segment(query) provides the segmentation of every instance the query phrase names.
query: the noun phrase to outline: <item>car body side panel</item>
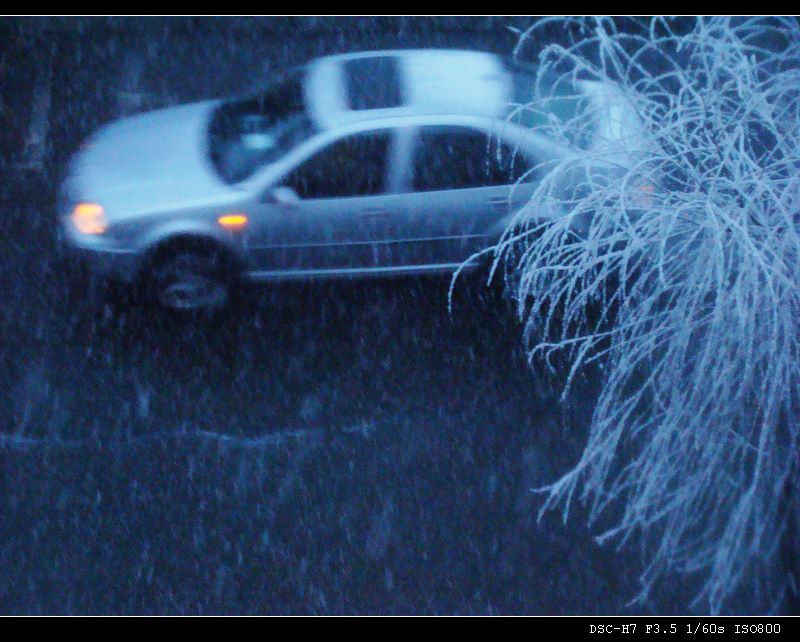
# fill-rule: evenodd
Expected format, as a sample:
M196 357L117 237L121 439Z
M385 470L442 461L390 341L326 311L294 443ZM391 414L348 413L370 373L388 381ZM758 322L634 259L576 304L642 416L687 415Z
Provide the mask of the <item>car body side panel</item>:
M493 186L468 189L411 193L404 195L404 216L414 233L405 238L407 249L406 256L407 262L419 264L460 262L491 244L492 239L489 235L495 221L507 213L509 188L505 186Z
M384 194L366 197L304 200L296 205L261 204L254 206L253 228L247 239L249 262L253 269L263 271L286 270L321 270L380 267L383 246L390 240L386 234L385 221L401 208L401 196Z

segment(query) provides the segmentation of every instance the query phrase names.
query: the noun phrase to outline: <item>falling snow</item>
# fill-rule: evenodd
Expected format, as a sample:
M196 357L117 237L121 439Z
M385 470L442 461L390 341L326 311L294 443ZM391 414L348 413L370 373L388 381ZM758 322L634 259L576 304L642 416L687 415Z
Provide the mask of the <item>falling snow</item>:
M571 403L562 406L551 374L530 366L513 312L500 292L469 276L459 280L448 308L449 276L253 286L227 315L188 323L154 314L123 289L94 286L70 272L56 250L53 217L56 189L71 156L97 128L129 113L250 92L284 70L325 54L368 49L459 46L510 55L529 19L517 18L281 18L249 19L2 18L0 22L0 191L3 211L0 232L0 425L0 613L626 613L642 563L634 553L598 546L576 507L576 519L535 519L539 501L531 489L559 478L579 459L598 386L591 376L575 383ZM693 588L684 578L667 578L662 590L634 612L687 613ZM759 612L764 605L742 603L731 608Z

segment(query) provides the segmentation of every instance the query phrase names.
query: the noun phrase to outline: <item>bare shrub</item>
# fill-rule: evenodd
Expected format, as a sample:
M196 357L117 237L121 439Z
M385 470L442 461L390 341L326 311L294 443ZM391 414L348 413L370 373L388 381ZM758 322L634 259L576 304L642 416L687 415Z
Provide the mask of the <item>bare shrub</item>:
M773 565L787 522L781 500L795 473L798 450L797 404L800 361L800 238L797 233L800 198L800 33L795 19L735 19L718 17L673 21L656 18L621 28L613 19L559 19L559 32L572 34L569 44L548 44L539 53L536 85L530 103L517 105L512 118L539 113L538 132L561 143L571 153L549 165L529 204L521 211L496 248L495 270L503 270L517 302L531 359L565 358L569 368L565 396L575 375L591 364L602 364L603 381L583 455L570 473L547 487L543 511L560 506L566 520L572 500L586 502L594 525L615 518L598 538L624 544L643 534L650 545L642 578L642 600L665 572L699 573L704 580L697 602L718 613L732 594ZM615 118L614 107L595 105L565 119L553 114L554 86L584 79L614 84L617 100L637 116L637 134L626 139L596 135L597 117ZM521 35L517 55L554 25L555 19L544 19Z

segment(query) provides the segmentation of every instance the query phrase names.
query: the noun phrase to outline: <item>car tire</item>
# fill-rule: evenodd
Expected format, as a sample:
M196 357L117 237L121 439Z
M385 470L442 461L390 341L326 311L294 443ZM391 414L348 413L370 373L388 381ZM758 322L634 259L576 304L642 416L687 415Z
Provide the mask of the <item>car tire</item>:
M148 299L160 309L181 317L188 317L200 314L209 314L223 310L229 306L234 296L236 281L235 272L223 252L212 248L206 249L179 249L162 253L154 260L146 280L146 294Z

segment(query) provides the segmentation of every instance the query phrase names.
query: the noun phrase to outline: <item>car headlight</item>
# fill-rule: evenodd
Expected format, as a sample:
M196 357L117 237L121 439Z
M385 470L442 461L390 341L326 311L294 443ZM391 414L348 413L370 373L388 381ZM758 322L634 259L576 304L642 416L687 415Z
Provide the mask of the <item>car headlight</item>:
M70 214L70 219L75 229L82 234L91 235L100 235L106 232L108 225L105 212L103 207L96 203L78 203L72 210Z

